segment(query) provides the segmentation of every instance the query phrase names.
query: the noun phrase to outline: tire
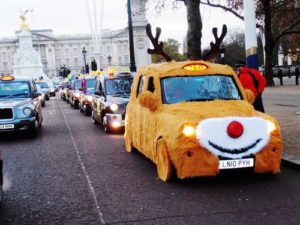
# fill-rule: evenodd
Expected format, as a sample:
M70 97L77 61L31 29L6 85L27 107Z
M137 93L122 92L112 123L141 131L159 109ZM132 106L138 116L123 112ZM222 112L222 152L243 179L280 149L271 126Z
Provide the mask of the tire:
M91 116L91 112L90 111L86 109L84 112L85 116Z
M158 144L157 154L157 158L156 161L158 177L163 181L166 182L170 180L172 175L172 164L167 151L167 148L163 140L160 140Z
M93 124L96 124L94 125L98 124L98 121L95 119L93 111L92 112L92 118Z
M128 131L125 130L125 143L126 151L130 153L132 153L134 149L134 148L132 144L131 138Z
M104 131L109 134L110 132L111 134L111 129L109 125L107 124L105 124L104 127Z
M42 102L41 105L43 107L45 107L45 102Z

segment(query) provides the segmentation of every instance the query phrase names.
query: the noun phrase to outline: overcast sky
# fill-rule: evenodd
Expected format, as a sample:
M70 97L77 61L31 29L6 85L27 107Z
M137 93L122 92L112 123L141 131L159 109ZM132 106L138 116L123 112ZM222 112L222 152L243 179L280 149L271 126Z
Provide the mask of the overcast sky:
M24 9L30 8L34 10L28 17L28 22L31 29L53 29L55 34L77 34L90 32L85 5L85 0L0 0L0 37L10 37L14 36L15 32L18 28L20 23L19 14L20 16L19 8ZM162 39L173 38L177 40L181 43L186 33L187 27L185 6L180 3L178 9L165 8L159 16L150 5L148 8L147 17L152 26L160 26L162 29ZM243 28L243 23L232 15L221 10L212 8L202 7L201 11L203 22L203 46L207 46L213 38L211 31L211 27L218 27L220 31L223 23L227 24L229 30ZM105 0L103 20L103 28L116 29L125 28L127 24L126 0Z

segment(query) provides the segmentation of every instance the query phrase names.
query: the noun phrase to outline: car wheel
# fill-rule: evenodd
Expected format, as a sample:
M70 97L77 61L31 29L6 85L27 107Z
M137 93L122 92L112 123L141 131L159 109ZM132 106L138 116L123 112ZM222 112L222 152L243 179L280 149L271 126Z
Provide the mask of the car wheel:
M134 148L132 144L131 138L129 132L125 130L125 143L126 151L130 153L133 152Z
M90 116L91 114L92 113L88 110L86 108L84 112L85 116Z
M165 182L170 180L172 173L172 166L171 161L169 157L165 143L161 140L160 142L159 140L158 146L156 162L157 168L157 172L160 179Z
M98 122L95 118L94 116L94 112L92 110L92 118L93 124L98 124Z
M43 107L45 107L45 102L42 102L41 105Z
M34 123L35 124L31 126L29 130L29 132L30 136L34 138L35 137L37 137L38 133L38 127L39 125L37 121Z
M105 132L107 133L111 133L111 129L109 125L105 119L103 117L102 120L102 124Z

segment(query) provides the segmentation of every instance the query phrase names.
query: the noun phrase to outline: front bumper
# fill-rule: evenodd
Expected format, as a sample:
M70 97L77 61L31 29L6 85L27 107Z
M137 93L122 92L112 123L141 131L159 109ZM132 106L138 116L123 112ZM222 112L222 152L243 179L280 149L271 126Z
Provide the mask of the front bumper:
M36 119L35 117L30 117L32 118L13 119L15 120L5 121L1 121L0 119L0 133L9 132L20 131L24 130L28 130L33 126L35 125Z
M125 127L125 121L122 117L122 114L106 114L105 118L107 123L109 126L110 127L114 129L121 129Z

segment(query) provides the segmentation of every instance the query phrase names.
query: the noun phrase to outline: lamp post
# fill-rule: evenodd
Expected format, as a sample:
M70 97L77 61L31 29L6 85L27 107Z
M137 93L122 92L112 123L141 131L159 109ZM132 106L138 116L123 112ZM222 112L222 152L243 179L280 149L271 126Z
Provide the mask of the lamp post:
M127 4L128 18L128 24L129 38L129 42L130 60L130 71L132 72L136 72L136 68L135 59L134 50L133 33L132 23L131 6L131 0L127 0Z
M300 66L300 49L298 48L296 49L297 55L297 65Z
M87 52L85 47L83 47L82 50L82 52L84 60L84 64L83 71L85 75L86 73L86 54Z

